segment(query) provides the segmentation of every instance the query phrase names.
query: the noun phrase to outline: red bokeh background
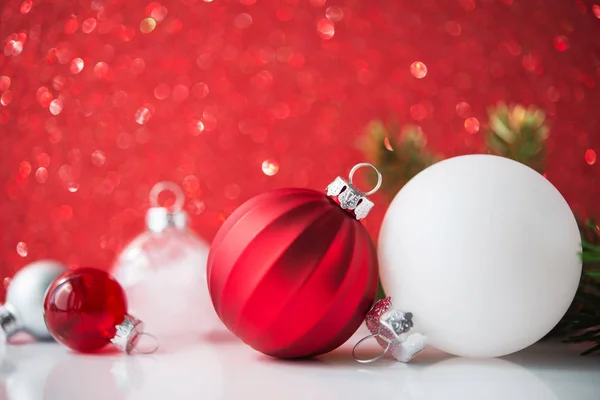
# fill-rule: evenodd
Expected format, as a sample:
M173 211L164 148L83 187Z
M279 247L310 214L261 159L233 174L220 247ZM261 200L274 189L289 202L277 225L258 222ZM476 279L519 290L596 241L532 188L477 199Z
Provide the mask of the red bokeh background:
M534 0L161 0L4 0L0 9L0 276L10 276L28 262L48 256L70 264L109 267L119 250L142 229L150 187L159 180L171 180L183 186L194 229L209 242L224 219L244 200L268 189L289 186L323 189L336 175L345 175L353 165L365 159L356 143L369 121L376 118L420 125L431 147L447 156L482 151L481 130L475 134L465 131L465 118L474 116L484 128L487 107L501 101L534 104L546 110L551 126L547 175L578 213L597 214L600 190L595 155L599 148L600 6L592 1ZM376 195L377 208L366 224L375 235L386 207ZM427 75L419 80L409 66L418 60L427 67Z

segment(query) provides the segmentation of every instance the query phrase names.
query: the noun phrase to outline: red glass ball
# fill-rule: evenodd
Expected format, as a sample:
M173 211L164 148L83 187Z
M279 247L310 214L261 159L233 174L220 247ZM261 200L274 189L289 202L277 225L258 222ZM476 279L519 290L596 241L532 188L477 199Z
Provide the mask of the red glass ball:
M116 334L116 326L123 322L127 309L127 304L124 292L117 281L105 271L92 268L82 268L65 272L55 280L49 288L44 301L45 320L49 331L57 341L74 350L82 352L93 352L104 348Z
M329 352L344 343L359 327L373 302L378 284L378 273L376 253L368 233L360 222L323 193L306 189L281 189L259 195L240 206L225 222L215 237L208 259L208 285L215 310L227 328L247 344L259 351L272 356L284 358L310 357Z

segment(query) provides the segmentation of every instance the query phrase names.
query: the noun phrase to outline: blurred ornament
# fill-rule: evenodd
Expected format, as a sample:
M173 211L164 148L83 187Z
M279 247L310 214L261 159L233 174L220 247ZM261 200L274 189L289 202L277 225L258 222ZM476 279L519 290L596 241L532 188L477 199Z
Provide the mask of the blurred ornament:
M409 312L404 312L397 310L392 307L392 302L390 296L376 302L365 318L366 325L371 334L363 338L357 342L353 349L353 356L357 362L368 363L376 361L381 358L389 351L397 361L404 362L409 362L416 355L424 349L426 344L426 337L418 332L409 333L413 327L413 315ZM359 358L356 354L356 350L362 343L372 338L376 339L379 344L384 350L376 357L369 359L365 359Z
M153 187L150 194L151 207L146 214L147 231L137 236L119 255L113 267L114 276L122 286L127 296L130 310L144 320L146 328L158 336L169 336L196 335L207 332L220 325L212 307L206 284L206 265L208 254L208 246L188 229L188 216L182 209L184 202L184 194L177 184L169 182L160 182ZM158 206L158 196L163 192L172 192L175 196L175 204L169 208Z
M142 321L127 313L127 304L124 292L118 282L106 272L95 268L81 268L65 272L56 279L49 288L44 301L44 317L49 331L58 342L76 351L90 353L99 351L111 342L120 350L129 354L134 350L141 352L138 348L138 341L144 333ZM152 353L155 349L143 353Z
M392 202L386 214L379 239L379 253L381 280L384 288L400 309L410 310L416 315L415 330L426 335L431 345L449 353L462 356L483 357L502 356L522 349L538 341L552 329L566 312L574 297L581 273L581 262L577 254L581 249L578 227L572 212L558 190L540 174L522 164L505 158L488 155L469 155L441 161L420 173L404 187Z
M268 355L284 358L294 358L315 356L331 351L345 342L358 328L374 299L378 281L376 253L368 233L358 220L366 217L373 204L366 196L375 192L382 182L379 173L371 164L358 164L351 170L349 183L339 177L327 187L327 195L313 190L293 188L277 190L258 195L240 206L223 224L212 245L208 262L208 285L213 304L220 318L229 330L254 349ZM354 172L361 166L370 166L377 171L379 178L377 186L368 193L362 193L352 184Z
M31 263L22 269L11 279L7 290L6 303L0 307L0 335L5 335L7 339L21 331L25 331L38 340L47 340L52 338L47 329L44 321L43 310L44 295L53 280L67 269L63 264L52 260L42 260Z

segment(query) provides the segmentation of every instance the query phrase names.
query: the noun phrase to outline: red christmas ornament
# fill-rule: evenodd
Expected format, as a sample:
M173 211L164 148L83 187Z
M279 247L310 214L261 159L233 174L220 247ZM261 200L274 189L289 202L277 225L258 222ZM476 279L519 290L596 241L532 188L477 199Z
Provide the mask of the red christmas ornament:
M338 177L327 189L327 194L307 189L292 188L276 190L259 195L242 204L225 222L215 237L208 259L208 285L215 310L228 329L254 349L271 356L285 358L311 357L331 351L345 342L359 327L374 300L378 282L378 267L375 249L366 230L358 220L365 217L374 204L365 197L378 189L381 182L381 174L377 187L365 195L352 185L352 176L358 168L369 164L359 164L351 170L349 183Z
M74 350L87 353L99 351L111 342L119 349L128 353L133 350L142 332L143 323L127 313L127 302L123 291L119 283L106 272L92 268L82 268L65 272L56 279L49 288L44 301L45 320L49 331L57 341Z

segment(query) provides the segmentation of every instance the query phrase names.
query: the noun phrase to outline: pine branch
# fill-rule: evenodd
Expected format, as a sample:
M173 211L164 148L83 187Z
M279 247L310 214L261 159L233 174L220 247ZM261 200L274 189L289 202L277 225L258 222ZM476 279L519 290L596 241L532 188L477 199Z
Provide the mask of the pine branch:
M575 299L569 310L556 330L567 336L566 342L578 343L585 342L593 343L592 347L582 353L583 356L600 351L600 283L598 279L600 275L600 229L592 218L585 221L578 220L582 239L582 250L580 254L583 264L583 272Z
M413 177L421 171L441 159L426 148L426 138L420 127L410 125L404 126L401 131L398 125L392 124L388 127L380 121L374 121L369 124L366 135L358 142L369 160L378 167L384 178L381 190L391 200L402 187Z
M521 105L506 106L503 102L488 110L489 118L489 128L485 131L485 136L488 152L515 160L529 166L539 172L544 173L546 165L546 143L550 129L545 121L545 115L543 111L533 106L526 108Z

